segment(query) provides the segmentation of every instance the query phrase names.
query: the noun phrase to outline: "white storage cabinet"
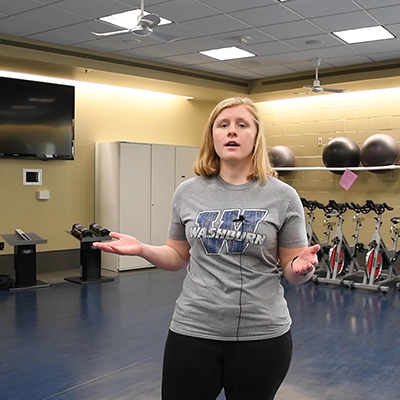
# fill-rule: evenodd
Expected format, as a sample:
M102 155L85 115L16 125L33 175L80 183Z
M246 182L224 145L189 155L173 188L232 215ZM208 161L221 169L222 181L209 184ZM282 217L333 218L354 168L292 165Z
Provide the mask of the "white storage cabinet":
M97 143L95 150L95 222L113 231L135 236L139 241L156 245L162 245L166 242L170 213L171 201L175 188L183 181L194 176L193 165L198 153L198 148L192 147L126 142L113 142ZM147 261L139 257L121 256L102 252L102 268L114 271L119 271L151 267Z

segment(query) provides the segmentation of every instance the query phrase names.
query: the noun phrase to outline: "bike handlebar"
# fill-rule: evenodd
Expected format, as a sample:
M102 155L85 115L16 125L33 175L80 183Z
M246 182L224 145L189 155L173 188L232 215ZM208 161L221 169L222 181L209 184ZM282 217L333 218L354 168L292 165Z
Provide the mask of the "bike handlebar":
M378 216L379 215L383 214L386 210L391 211L394 209L394 208L390 206L386 203L375 203L371 200L367 200L365 206L369 208L370 210L375 212Z
M302 205L306 208L311 211L315 210L317 208L323 210L325 214L330 214L331 217L333 212L340 214L345 213L348 209L354 211L358 213L366 214L372 211L379 215L383 214L386 211L391 211L395 209L386 203L375 203L371 200L366 200L365 204L361 206L360 204L352 202L350 203L338 203L334 200L329 200L326 205L314 200L308 200L304 198L301 198Z

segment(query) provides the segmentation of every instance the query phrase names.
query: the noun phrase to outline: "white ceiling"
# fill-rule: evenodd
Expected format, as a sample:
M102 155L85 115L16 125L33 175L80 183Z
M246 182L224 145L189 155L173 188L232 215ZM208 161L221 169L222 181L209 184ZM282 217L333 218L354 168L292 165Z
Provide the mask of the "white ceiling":
M131 33L110 37L98 38L90 31L103 32L118 30L115 26L99 21L99 17L130 10L140 7L140 0L0 0L0 34L8 35L77 48L102 52L176 66L189 68L193 70L247 80L253 80L314 70L314 58L322 58L321 69L341 68L356 65L400 59L400 0L289 0L282 4L275 0L145 0L145 10L173 21L170 25L156 27L155 31L161 34L172 35L178 39L168 43L151 36L139 38ZM376 25L384 25L397 38L389 40L350 45L344 43L332 35L332 31ZM220 62L198 53L199 51L238 45L235 38L244 36L250 37L245 49L257 55L253 58Z

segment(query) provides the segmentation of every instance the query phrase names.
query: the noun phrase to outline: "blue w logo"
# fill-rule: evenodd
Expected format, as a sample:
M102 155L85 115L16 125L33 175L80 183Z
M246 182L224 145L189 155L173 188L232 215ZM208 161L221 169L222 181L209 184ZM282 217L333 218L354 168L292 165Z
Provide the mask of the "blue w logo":
M243 253L250 244L261 245L265 242L267 236L256 233L258 226L268 213L267 210L252 209L244 210L241 215L239 209L234 210L214 211L208 211L200 212L196 220L196 225L191 229L190 236L199 238L200 239L207 254L213 255L220 254L225 243L227 247L227 253L236 254Z

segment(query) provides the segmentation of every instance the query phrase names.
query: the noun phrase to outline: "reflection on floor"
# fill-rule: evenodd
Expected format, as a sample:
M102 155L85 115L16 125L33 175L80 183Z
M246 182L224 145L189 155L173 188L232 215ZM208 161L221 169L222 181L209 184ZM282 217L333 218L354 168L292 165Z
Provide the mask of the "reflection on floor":
M160 375L163 346L175 300L179 292L184 272L168 272L151 269L120 274L108 273L116 279L112 282L81 285L63 281L63 277L80 274L77 270L60 272L56 274L40 274L39 279L50 283L50 288L12 292L0 292L0 398L10 400L82 400L159 400ZM391 400L397 398L400 391L400 336L397 332L400 320L400 292L392 291L386 296L375 293L363 292L309 283L299 286L284 283L293 321L294 355L290 371L275 400ZM222 393L218 400L225 399Z

